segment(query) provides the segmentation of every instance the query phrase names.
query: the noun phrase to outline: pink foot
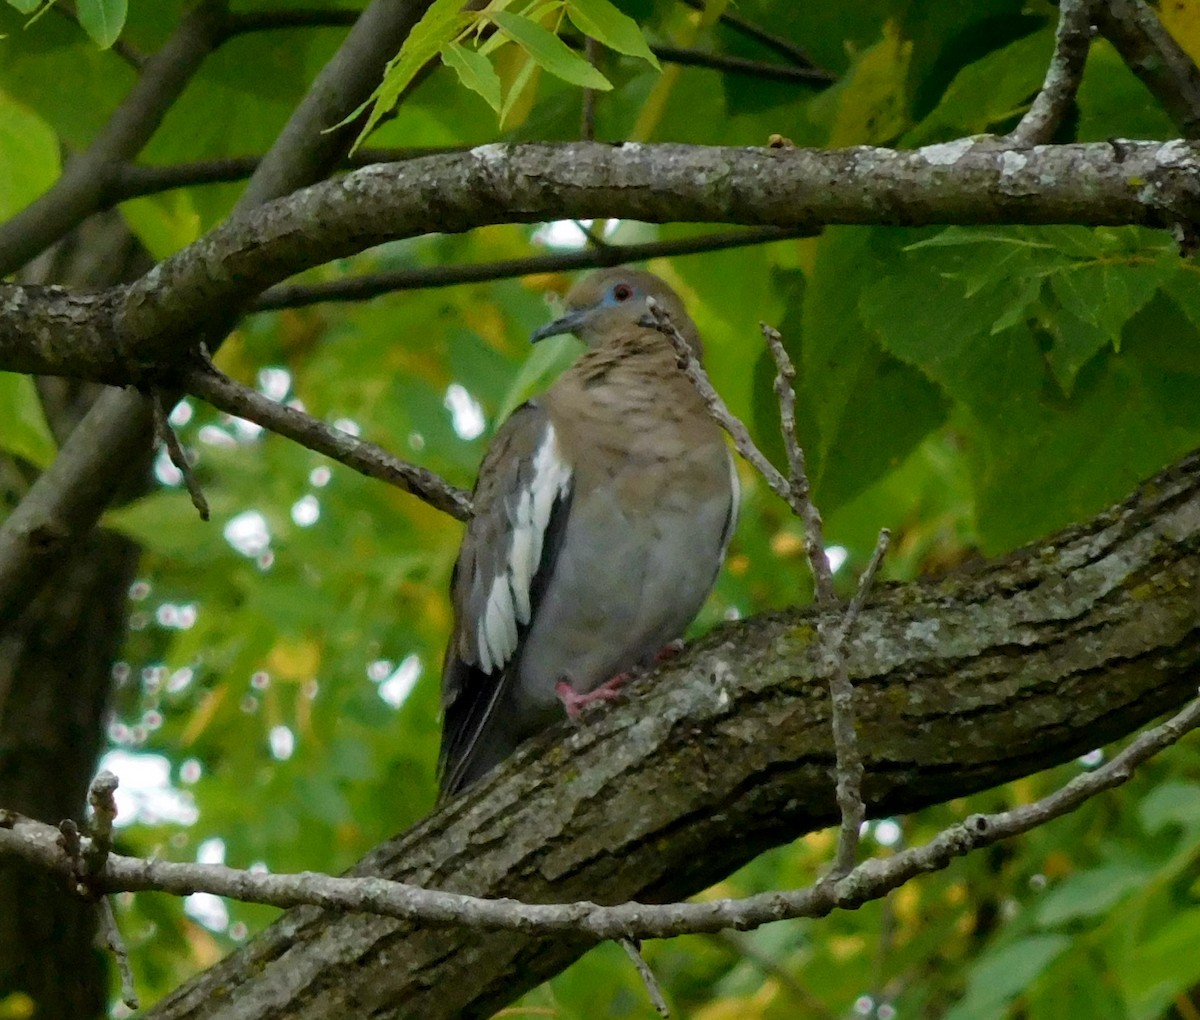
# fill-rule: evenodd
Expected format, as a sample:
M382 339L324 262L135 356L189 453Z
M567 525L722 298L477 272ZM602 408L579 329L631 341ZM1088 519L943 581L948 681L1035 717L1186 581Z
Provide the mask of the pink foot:
M685 646L683 639L676 639L669 642L665 645L656 653L654 663L662 663L671 660L680 654L683 650Z
M565 680L559 681L555 687L555 691L563 705L568 717L576 721L585 707L596 702L616 700L620 697L619 688L631 678L631 673L622 673L611 678L589 692L580 694Z

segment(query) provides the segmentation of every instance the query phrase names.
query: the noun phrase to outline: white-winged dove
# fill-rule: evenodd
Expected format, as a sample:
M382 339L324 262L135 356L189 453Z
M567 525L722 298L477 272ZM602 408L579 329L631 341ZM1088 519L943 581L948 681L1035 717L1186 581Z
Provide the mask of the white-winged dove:
M544 394L518 408L498 431L481 465L474 493L474 507L450 585L455 619L443 669L443 728L439 770L443 798L468 786L510 755L520 742L591 699L609 695L614 679L653 662L658 652L680 637L696 615L714 583L737 517L737 476L721 433L680 368L670 340L650 324L646 299L653 296L700 355L699 333L673 289L653 274L626 268L596 271L570 289L566 315L535 333L533 339L574 332L589 348Z

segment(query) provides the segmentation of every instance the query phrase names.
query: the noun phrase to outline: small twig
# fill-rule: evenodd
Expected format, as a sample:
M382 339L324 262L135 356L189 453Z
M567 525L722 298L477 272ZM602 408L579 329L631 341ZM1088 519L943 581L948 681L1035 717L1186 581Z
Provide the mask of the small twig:
M627 938L620 938L618 942L634 964L646 988L652 1003L660 1016L667 1019L671 1016L670 1009L659 985L656 977L643 956L637 942Z
M837 76L821 68L782 65L721 54L709 53L687 48L663 46L652 46L651 50L661 61L686 66L702 67L727 73L787 83L827 86L837 82Z
M737 230L640 244L606 244L602 246L474 265L434 267L369 274L309 285L283 285L269 288L250 305L252 311L262 311L309 305L320 302L361 301L392 292L453 286L537 274L613 266L659 257L676 257L762 244L815 235L820 231L810 228L789 229L767 227Z
M82 857L82 841L78 827L72 819L63 819L58 826L57 844L63 852L69 865L69 876L74 890L81 895L86 895L88 891L82 883L84 868Z
M597 90L585 87L582 91L581 121L580 138L585 141L595 141L595 119ZM595 38L586 37L584 41L584 53L587 60L593 67L597 67L600 59L601 47Z
M760 323L760 328L777 366L777 373L774 385L781 411L781 427L789 461L788 502L793 511L801 520L804 526L806 550L813 575L818 604L828 606L836 605L837 599L832 573L825 550L822 518L811 498L804 454L796 433L794 381L795 370L778 331L764 323Z
M773 34L727 10L719 16L721 23L785 57L801 67L818 69L816 65L802 48L783 37ZM706 0L684 0L688 5L703 12L705 8Z
M122 937L113 912L110 899L102 896L97 905L99 924L98 938L113 955L117 963L120 978L121 998L125 1005L133 1010L139 1009L139 1001L135 988L134 976L128 950Z
M828 682L831 700L831 719L836 755L836 796L841 818L834 866L826 880L833 880L850 873L855 867L862 826L866 816L866 809L861 790L865 770L858 744L853 683L850 679L845 651L845 643L867 597L890 541L890 531L882 528L872 558L860 578L858 588L836 629L827 631L823 625L818 631L826 642L829 671ZM823 548L819 555L825 559Z
M678 360L678 366L695 386L711 415L730 436L739 454L760 473L770 489L790 504L790 488L787 480L771 463L752 440L745 425L729 411L728 407L712 385L698 359L688 343L672 322L669 315L663 307L651 298L647 302L650 316L642 324L656 328L672 341Z
M1082 78L1091 40L1091 0L1060 0L1060 15L1056 33L1055 50L1048 67L1043 86L1030 108L1006 139L1018 147L1049 143L1069 110Z
M435 473L400 460L380 447L270 398L225 376L207 361L199 366L186 371L179 381L185 390L227 413L253 422L340 462L367 476L384 481L416 496L432 506L460 520L469 519L472 504L467 493L451 485Z
M166 397L161 389L154 387L150 393L157 441L164 446L172 463L179 471L192 502L202 520L207 522L210 518L209 506L185 453L170 423Z
M668 313L652 300L649 304L650 322L672 341L680 366L696 388L715 420L730 434L739 452L760 472L772 490L782 497L804 525L806 549L813 574L818 603L831 608L838 601L824 544L822 519L810 495L803 452L796 433L794 389L795 369L778 332L763 322L760 327L777 366L775 389L780 402L781 425L788 455L790 477L785 479L753 443L744 424L729 412L686 340L671 321ZM873 558L861 581L858 595L836 627L827 622L818 626L830 692L832 724L836 756L836 795L841 817L835 864L825 881L836 881L850 872L856 859L860 830L867 810L860 794L864 770L857 742L852 686L843 647L888 545L888 532L883 531Z
M102 873L111 848L113 827L117 812L114 794L118 786L118 778L109 770L101 770L93 780L88 790L88 802L92 810L91 822L89 831L91 838L84 860L87 876L94 876Z
M251 176L262 160L262 156L240 156L163 165L152 165L130 162L115 165L110 169L111 179L106 195L111 206L131 198L155 194L179 188L241 181ZM403 162L424 157L463 151L463 146L434 147L363 148L348 156L340 163L340 169L347 170L380 163Z

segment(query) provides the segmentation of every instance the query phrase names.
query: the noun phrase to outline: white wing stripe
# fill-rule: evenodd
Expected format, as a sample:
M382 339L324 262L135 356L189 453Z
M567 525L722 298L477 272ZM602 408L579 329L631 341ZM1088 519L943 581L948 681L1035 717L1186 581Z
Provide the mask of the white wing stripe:
M520 493L515 510L508 557L502 574L494 578L481 616L477 623L477 639L480 667L486 674L504 665L518 648L518 624L527 625L531 618L531 586L542 556L545 534L555 503L570 489L571 469L561 458L553 425L548 423L533 459L528 488Z

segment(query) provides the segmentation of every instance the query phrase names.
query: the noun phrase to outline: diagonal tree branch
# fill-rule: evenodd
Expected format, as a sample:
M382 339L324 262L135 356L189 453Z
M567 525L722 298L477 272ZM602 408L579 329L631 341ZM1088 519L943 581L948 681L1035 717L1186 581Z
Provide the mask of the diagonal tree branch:
M1022 147L1049 143L1071 107L1082 78L1090 46L1092 10L1092 0L1061 0L1055 51L1048 68L1043 86L1030 108L1007 138L1014 144Z
M451 485L434 473L396 458L385 450L238 383L210 367L190 369L182 376L181 383L184 389L227 413L255 422L308 448L321 452L369 477L384 481L416 496L432 506L460 520L466 520L471 514L471 501L467 493Z
M1142 0L1105 0L1096 4L1094 14L1101 33L1112 42L1130 68L1159 100L1185 138L1200 138L1200 70L1161 23L1154 11Z

